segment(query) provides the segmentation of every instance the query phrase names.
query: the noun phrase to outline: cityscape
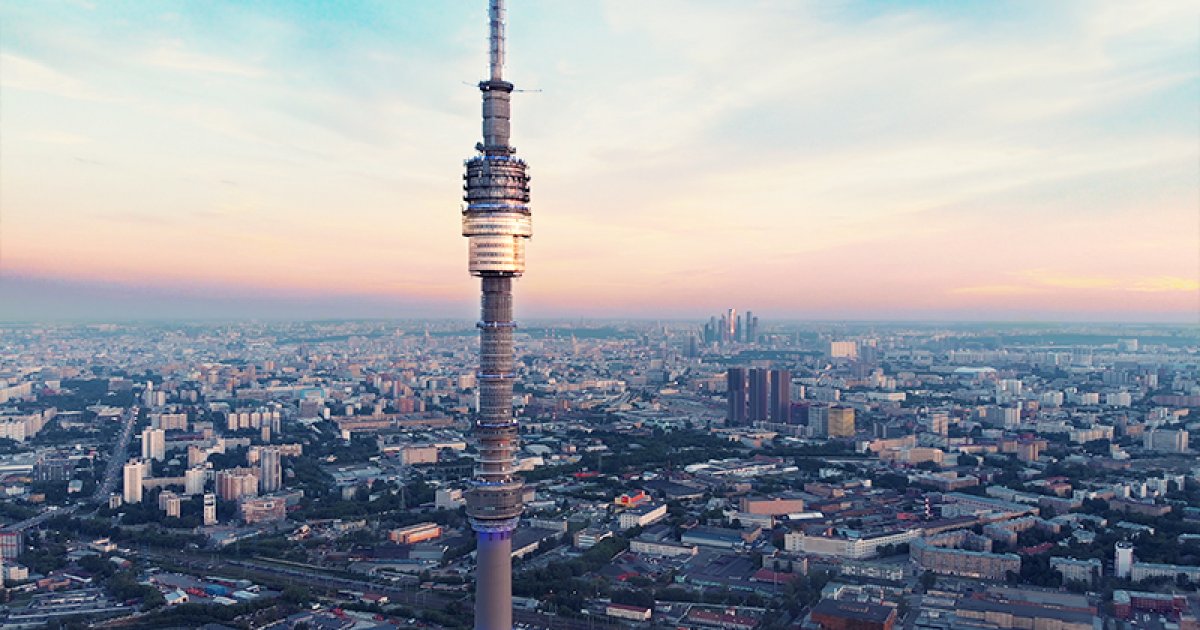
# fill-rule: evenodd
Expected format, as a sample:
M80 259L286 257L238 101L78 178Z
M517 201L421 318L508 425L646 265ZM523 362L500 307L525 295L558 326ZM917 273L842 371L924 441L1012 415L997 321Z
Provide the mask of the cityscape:
M669 13L671 25L708 39L702 51L652 27L662 7L603 8L599 22L580 19L581 8L502 0L472 7L0 6L27 30L0 49L3 95L16 109L18 160L5 159L4 258L0 258L0 629L144 628L386 630L1200 630L1200 212L1194 175L1199 143L1179 143L1166 128L1195 123L1200 67L1178 63L1200 32L1180 30L1174 5L1134 18L1114 3L1090 7L762 7L702 2ZM597 22L608 38L647 28L704 72L707 130L720 145L714 112L745 109L768 123L774 115L752 103L778 98L763 82L732 88L719 69L817 25L888 34L879 46L827 46L850 69L858 56L901 49L919 60L920 41L939 40L934 59L1002 50L990 72L966 71L965 86L1045 76L1089 86L1094 99L1124 108L1115 136L1130 134L1112 155L1079 139L1059 157L1004 174L1005 152L1038 161L1039 152L997 150L941 172L933 165L969 144L910 147L840 198L824 185L846 175L817 168L824 183L792 169L779 191L834 203L798 211L799 231L776 208L754 217L752 189L781 170L745 170L754 158L721 152L717 172L698 154L653 145L660 128L703 129L679 108L653 121L654 99L562 57L532 54L513 72L509 49L555 41L565 51L585 49ZM428 230L419 189L458 175L432 157L466 128L433 111L459 106L442 97L432 58L464 58L487 42L473 154L462 162L458 229ZM740 223L704 222L705 193L675 203L659 196L571 229L555 203L542 205L542 185L560 205L573 167L594 174L573 196L610 207L634 198L660 162L702 171L703 186L719 183L748 201L732 205ZM39 188L65 154L103 144L66 130L89 119L97 139L140 106L146 137L162 133L143 186L119 175L89 179L79 169L109 168L122 158L116 143L101 158L69 157L65 184ZM351 55L299 102L261 91L234 116L205 109L205 98L257 94L279 77L272 51ZM648 118L620 154L590 140L588 102L617 100ZM369 102L393 84L372 79L353 122L329 109L321 90L357 92L356 78L380 62L409 78L396 80L416 101ZM1016 49L999 43L1042 19L1070 27L1064 60L1016 64ZM256 154L274 175L259 179L232 169L220 186L257 191L166 215L154 199L172 197L183 208L206 196L216 165ZM1029 130L1092 105L1037 99L985 115L999 129ZM103 95L113 61L208 77L186 85L162 83ZM353 136L355 160L338 159L321 134L264 137L265 120L305 120ZM416 151L403 177L356 160L394 141L382 129L400 121ZM149 28L90 62L79 51L92 29ZM445 278L445 242L463 236L471 287ZM545 149L567 111L579 114L578 155ZM947 24L985 32L974 52L943 40ZM211 56L187 51L229 26L238 34ZM913 197L893 196L874 182L925 182ZM1148 161L1117 160L1144 140L1160 150ZM336 194L299 174L315 158ZM690 80L660 76L654 92L689 91ZM419 42L418 64L379 43ZM388 220L350 200L388 198ZM1082 208L1102 227L1093 239L1071 214ZM777 152L772 133L758 137L755 155ZM619 66L620 45L588 61ZM973 169L989 163L1001 172L984 184ZM1047 196L1063 205L1030 224ZM634 56L636 69L653 74L657 58ZM206 163L177 163L169 155L208 154ZM179 94L202 98L180 109L164 105ZM176 239L148 238L155 228L179 229ZM265 196L273 177L295 182ZM915 118L888 113L893 122L919 128ZM1172 72L1160 77L1153 62L1169 59ZM756 138L755 123L738 128L739 138ZM864 203L892 204L891 211L864 210Z
M530 322L515 330L513 410L521 425L509 448L523 508L509 541L513 627L860 628L1195 627L1200 597L1200 464L1195 451L1200 388L1196 328L1172 326L793 323L761 320L754 336L705 342L705 322ZM1 327L3 516L4 627L76 627L82 617L102 627L471 627L484 548L472 528L471 479L489 451L471 434L487 383L478 373L478 332L468 321L348 322L305 323L8 325Z

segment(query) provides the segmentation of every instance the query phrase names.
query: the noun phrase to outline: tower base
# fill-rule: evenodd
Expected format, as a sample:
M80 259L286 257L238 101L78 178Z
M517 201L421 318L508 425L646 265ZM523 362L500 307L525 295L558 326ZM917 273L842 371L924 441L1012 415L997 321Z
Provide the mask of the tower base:
M476 533L477 541L476 559L477 563L477 580L475 596L475 630L512 630L512 582L511 578L512 566L512 531L489 532L481 531Z

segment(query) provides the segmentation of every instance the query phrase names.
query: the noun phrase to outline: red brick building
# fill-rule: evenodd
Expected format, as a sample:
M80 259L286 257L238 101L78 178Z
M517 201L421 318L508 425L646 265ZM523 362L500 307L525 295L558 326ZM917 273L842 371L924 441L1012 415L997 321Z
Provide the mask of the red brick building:
M811 620L825 630L892 630L897 616L896 609L892 607L855 602L824 599L812 609Z

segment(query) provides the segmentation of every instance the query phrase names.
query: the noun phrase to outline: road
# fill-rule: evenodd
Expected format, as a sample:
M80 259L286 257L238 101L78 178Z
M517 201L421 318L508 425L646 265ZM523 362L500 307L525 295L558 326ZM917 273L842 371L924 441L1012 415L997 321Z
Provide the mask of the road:
M122 430L115 443L106 468L102 483L98 485L92 500L98 503L105 502L115 488L117 479L127 460L128 448L138 414L137 407L125 411Z

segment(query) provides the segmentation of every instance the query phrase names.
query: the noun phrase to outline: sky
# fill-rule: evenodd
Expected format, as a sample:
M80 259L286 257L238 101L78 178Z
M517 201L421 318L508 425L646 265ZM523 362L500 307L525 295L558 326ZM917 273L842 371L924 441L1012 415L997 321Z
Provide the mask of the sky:
M509 0L507 78L526 91L513 96L513 143L531 166L534 222L527 272L516 288L517 317L702 318L731 306L775 319L1069 320L1200 323L1200 12L1194 2L819 2L720 0ZM481 0L346 2L49 1L0 3L0 319L223 317L475 317L479 284L466 273L466 241L460 236L461 171L480 135L478 82L486 72L486 3Z

